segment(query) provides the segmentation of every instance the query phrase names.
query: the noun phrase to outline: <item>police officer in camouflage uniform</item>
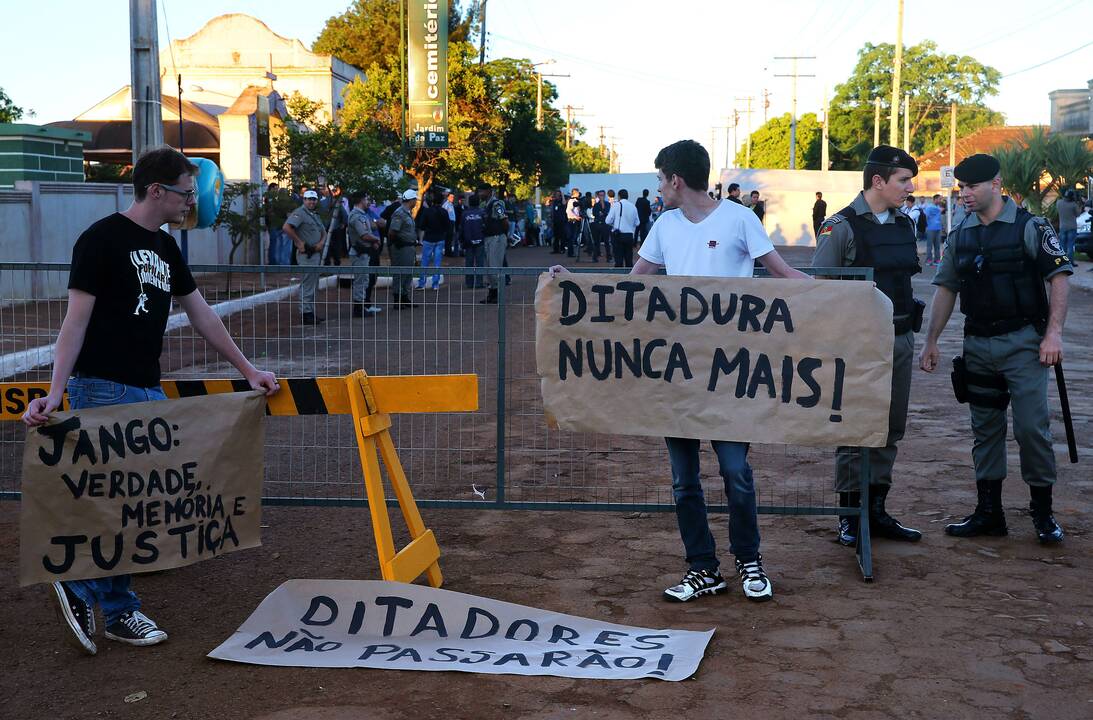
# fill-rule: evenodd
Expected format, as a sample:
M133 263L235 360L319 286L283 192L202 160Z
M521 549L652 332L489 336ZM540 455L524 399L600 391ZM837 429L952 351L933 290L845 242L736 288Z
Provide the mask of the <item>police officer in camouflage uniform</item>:
M326 226L316 211L319 199L318 193L313 190L308 190L304 192L302 205L292 212L282 227L285 234L292 240L297 252L297 265L304 267L317 267L321 265L323 248L327 237ZM315 298L319 280L319 273L310 273L302 278L300 292L302 322L306 325L315 325L325 321L315 316Z
M892 385L887 444L881 448L861 449L868 452L872 471L869 490L869 524L876 536L903 541L919 541L921 531L906 527L888 514L885 505L892 481L892 471L898 450L897 443L905 433L914 351L914 332L920 329L924 304L913 297L911 277L920 272L914 224L899 208L914 189L913 179L918 173L917 163L909 154L895 147L881 145L871 151L863 171L863 190L850 205L824 221L819 230L812 267L872 267L876 285L893 303L893 330L894 340ZM841 507L860 507L859 453L846 447L839 447L836 459L836 486ZM859 516L841 516L837 530L839 543L850 546L858 540Z
M1031 515L1040 543L1059 543L1065 534L1052 515L1052 488L1057 476L1047 400L1047 368L1062 360L1062 330L1066 313L1069 275L1073 272L1072 264L1046 219L1033 216L1001 193L1000 163L991 155L977 154L964 159L954 171L968 214L947 238L941 263L933 282L937 287L932 304L928 336L919 362L923 370L933 373L939 366L938 338L949 320L959 294L961 312L965 315L963 357L955 360L953 378L958 400L969 403L974 440L973 453L978 499L975 511L961 522L948 525L944 531L954 537L1008 534L1001 494L1006 473L1006 406L1013 404L1013 433L1018 444L1022 479L1029 485ZM1050 297L1045 290L1045 281L1050 284Z

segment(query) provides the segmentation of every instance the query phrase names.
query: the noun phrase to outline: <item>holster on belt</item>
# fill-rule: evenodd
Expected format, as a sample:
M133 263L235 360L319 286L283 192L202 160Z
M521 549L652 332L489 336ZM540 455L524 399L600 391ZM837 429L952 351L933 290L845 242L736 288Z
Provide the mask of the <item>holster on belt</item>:
M974 406L1005 410L1010 400L1010 394L1004 377L1000 375L985 375L968 372L963 356L953 357L953 369L951 376L954 393L958 402L962 404L968 403ZM981 392L978 388L984 388L1002 391L997 394Z

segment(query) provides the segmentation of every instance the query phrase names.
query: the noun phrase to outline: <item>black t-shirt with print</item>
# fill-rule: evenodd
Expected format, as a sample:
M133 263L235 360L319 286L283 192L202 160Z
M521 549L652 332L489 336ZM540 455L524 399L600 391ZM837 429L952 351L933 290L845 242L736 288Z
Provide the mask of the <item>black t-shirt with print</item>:
M137 387L154 387L160 383L160 358L172 295L181 297L194 292L196 284L173 238L163 230L149 231L118 212L93 224L79 238L74 246L68 287L95 295L95 301L83 343L73 370Z

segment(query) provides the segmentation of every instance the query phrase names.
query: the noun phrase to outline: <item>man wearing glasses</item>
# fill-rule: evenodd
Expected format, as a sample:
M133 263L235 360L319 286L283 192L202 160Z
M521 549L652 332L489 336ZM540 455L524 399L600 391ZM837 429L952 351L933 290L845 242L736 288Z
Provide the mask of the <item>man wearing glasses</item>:
M173 238L160 227L166 223L181 223L195 203L194 176L197 168L172 147L157 147L143 153L133 168L134 202L126 211L111 215L93 224L76 241L72 254L67 311L57 338L49 395L31 401L22 419L30 427L42 426L61 405L66 384L71 409L166 399L160 385L160 355L172 297L181 305L194 329L244 376L251 387L271 395L279 389L274 374L256 369L244 356L221 321L202 296ZM137 646L153 645L167 640L167 634L141 611L141 602L131 589L129 574L95 579L54 582L51 587L72 641L88 654L96 654L94 605L99 604L105 617L105 638Z

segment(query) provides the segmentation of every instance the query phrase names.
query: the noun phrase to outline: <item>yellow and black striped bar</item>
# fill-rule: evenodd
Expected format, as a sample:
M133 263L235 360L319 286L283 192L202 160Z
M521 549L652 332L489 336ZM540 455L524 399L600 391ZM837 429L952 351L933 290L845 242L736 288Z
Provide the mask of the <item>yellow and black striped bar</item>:
M395 414L408 413L464 412L478 410L478 389L477 376L473 374L454 375L368 376L377 407L376 412ZM319 377L315 378L277 378L282 389L268 400L267 414L276 416L349 414L351 411L344 377ZM250 390L247 381L240 379L162 380L162 388L170 399ZM0 421L19 420L30 401L48 394L49 383L0 383ZM63 408L68 409L67 394Z

